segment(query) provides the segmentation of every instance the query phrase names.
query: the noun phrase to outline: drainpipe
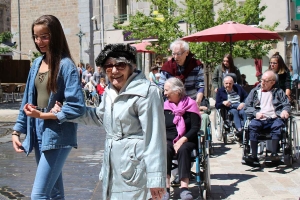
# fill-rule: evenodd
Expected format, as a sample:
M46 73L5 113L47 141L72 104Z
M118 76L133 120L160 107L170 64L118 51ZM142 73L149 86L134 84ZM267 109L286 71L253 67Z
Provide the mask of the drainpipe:
M100 30L101 46L101 51L104 47L104 17L103 0L101 0L99 1L99 5L100 21Z
M286 11L287 17L286 15L287 19L287 28L286 26L285 30L290 30L291 26L290 19L290 0L286 0L287 13ZM286 64L287 61L287 41L286 32L284 35L284 60Z

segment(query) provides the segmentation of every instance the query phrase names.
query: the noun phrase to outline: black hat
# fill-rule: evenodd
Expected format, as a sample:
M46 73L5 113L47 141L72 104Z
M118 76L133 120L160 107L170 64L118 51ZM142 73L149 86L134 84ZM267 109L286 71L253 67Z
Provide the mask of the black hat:
M111 57L115 58L124 57L128 60L136 64L136 48L132 46L129 44L109 44L104 47L104 48L100 53L96 59L95 62L97 66L103 66L103 65L108 58Z

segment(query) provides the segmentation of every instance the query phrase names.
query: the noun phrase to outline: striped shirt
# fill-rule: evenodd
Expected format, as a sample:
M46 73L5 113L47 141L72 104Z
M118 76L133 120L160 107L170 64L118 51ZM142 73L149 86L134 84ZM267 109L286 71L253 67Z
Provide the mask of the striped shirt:
M195 67L190 73L188 77L185 80L185 87L187 96L191 97L192 99L196 100L197 93L204 93L204 86L205 88L204 79L204 71L202 65ZM162 90L164 89L164 85L166 80L169 78L173 77L171 74L165 71L161 71L160 73L159 86ZM185 68L178 65L177 64L179 76L181 74L183 74Z

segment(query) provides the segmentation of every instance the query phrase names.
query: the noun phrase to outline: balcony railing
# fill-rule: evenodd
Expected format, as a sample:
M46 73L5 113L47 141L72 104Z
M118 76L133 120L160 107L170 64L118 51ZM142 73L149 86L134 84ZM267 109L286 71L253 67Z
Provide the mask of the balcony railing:
M121 14L123 15L114 16L114 23L121 24L125 22L126 21L128 20L126 19L130 19L129 18L128 14Z

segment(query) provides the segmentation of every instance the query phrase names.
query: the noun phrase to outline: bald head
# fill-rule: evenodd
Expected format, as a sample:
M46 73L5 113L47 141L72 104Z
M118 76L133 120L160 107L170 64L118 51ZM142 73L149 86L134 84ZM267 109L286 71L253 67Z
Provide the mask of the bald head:
M229 81L233 83L234 83L234 81L232 77L230 76L226 76L223 81L224 84L226 82L224 81Z
M263 73L261 80L261 86L262 90L268 91L272 89L276 82L276 77L277 77L275 73L271 70L267 70L267 71Z
M226 76L223 81L223 84L226 90L228 91L232 91L234 82L233 78L230 76Z

